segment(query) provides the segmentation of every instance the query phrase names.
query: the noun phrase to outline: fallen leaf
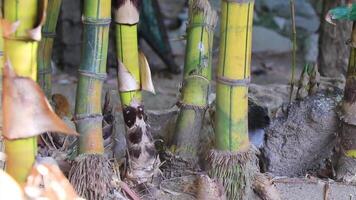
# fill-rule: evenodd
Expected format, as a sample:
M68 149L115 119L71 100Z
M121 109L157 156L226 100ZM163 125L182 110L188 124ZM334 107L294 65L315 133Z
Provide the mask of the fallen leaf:
M47 132L57 132L69 135L78 135L75 131L69 128L53 111L44 94L38 84L29 78L21 77L17 76L10 66L8 61L5 65L3 72L3 95L2 99L3 117L3 136L8 139L15 139L32 137Z

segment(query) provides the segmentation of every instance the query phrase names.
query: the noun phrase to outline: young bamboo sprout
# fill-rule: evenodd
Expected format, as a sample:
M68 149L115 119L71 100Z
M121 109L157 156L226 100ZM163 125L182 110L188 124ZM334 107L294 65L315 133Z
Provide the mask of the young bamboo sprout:
M212 52L214 31L217 21L217 17L216 13L211 7L208 0L191 0L189 4L189 21L187 29L187 40L183 87L179 104L181 109L178 118L175 131L175 136L174 140L175 150L177 154L186 159L190 160L195 164L198 160L197 156L199 148L199 138L203 120L208 104L208 97L210 89Z
M84 27L82 49L82 58L79 70L79 80L77 90L75 110L75 121L77 130L80 134L79 141L79 154L69 173L69 177L70 181L74 186L78 194L88 199L105 199L110 191L111 172L109 161L103 156L104 150L102 127L102 106L101 101L103 81L106 77L106 68L108 45L109 27L111 20L111 0L85 0L83 7L83 23Z
M302 100L308 96L309 86L310 79L309 74L309 67L310 67L307 63L304 68L300 77L298 84L298 88L297 92L296 97L298 100Z
M135 183L140 183L147 182L155 173L155 167L158 163L157 156L152 136L148 129L145 112L143 107L141 90L147 90L154 93L153 85L151 79L151 74L146 60L143 54L139 54L138 49L137 27L139 20L139 8L140 0L113 0L114 6L116 27L116 42L118 57L118 84L125 123L127 132L126 135L128 147L129 159L129 166L127 178Z
M37 71L37 54L38 42L41 37L41 28L45 17L46 1L36 0L20 0L16 1L10 0L3 0L3 16L2 25L4 41L4 51L6 59L11 61L15 71L19 76L28 77L36 81ZM8 173L16 179L19 183L23 183L34 162L37 151L37 140L35 136L30 138L13 140L5 140L5 145L6 153L9 158L6 168Z
M51 67L52 49L55 35L56 27L62 0L48 0L48 5L47 10L46 21L42 29L42 39L39 44L37 61L38 63L38 82L48 98L51 96L52 89L51 76L52 69Z
M13 142L24 141L24 139L34 137L46 132L58 132L70 135L78 135L75 131L69 128L53 111L39 86L32 80L28 78L16 76L15 72L6 64L3 74L3 99L2 103L3 109L3 135L7 144ZM23 146L11 145L7 145L6 148L7 160L6 167L6 171L12 176L21 184L23 184L33 164L32 159L28 154L33 152L26 152ZM24 166L20 164L29 164Z
M355 94L356 88L356 24L354 21L352 30L351 39L349 43L351 50L348 69L346 77L346 83L344 91L344 96L340 107L339 114L340 119L342 123L342 127L339 134L340 140L339 146L340 156L336 168L336 173L337 179L342 180L347 182L351 182L355 183L356 165L356 137L355 133L356 129L356 118L355 114L356 110L356 96ZM344 19L355 21L356 19L356 4L351 4L345 7L340 7L330 10L327 17L327 20Z
M257 167L255 151L250 146L248 134L248 86L250 79L252 28L254 8L254 0L223 0L221 4L221 24L220 53L216 79L217 83L216 89L217 91L216 106L215 133L216 137L215 144L215 149L210 152L207 159L209 164L208 169L209 175L224 184L227 199L246 199L246 195L251 191L252 180Z

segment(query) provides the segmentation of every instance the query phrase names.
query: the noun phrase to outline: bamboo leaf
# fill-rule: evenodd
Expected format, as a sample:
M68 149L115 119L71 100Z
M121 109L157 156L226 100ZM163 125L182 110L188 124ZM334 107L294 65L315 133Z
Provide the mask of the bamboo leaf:
M152 93L155 94L155 89L152 80L151 73L148 61L147 61L146 57L143 52L140 51L139 54L139 62L141 74L140 75L141 81L141 85L142 89Z
M0 199L22 200L26 199L24 198L22 190L18 183L9 175L3 171L1 169L0 172Z
M137 81L134 77L127 69L121 61L118 61L119 65L118 66L118 83L119 91L121 92L125 92L132 91L140 89L140 87Z
M118 8L115 9L115 22L122 24L137 24L139 21L139 15L138 4L138 0L125 0L123 3L122 0L113 0L119 2L118 4Z
M26 138L38 135L47 132L58 132L70 135L78 135L75 131L69 128L52 110L44 94L36 82L28 78L17 76L10 66L8 61L4 68L3 75L3 100L2 104L3 108L3 133L4 137L11 140L12 139Z

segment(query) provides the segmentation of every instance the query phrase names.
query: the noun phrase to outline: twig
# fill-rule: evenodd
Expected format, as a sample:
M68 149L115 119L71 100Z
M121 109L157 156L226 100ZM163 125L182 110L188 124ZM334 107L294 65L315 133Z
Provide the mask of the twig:
M141 198L132 190L131 189L125 182L121 181L120 180L119 186L120 184L121 189L134 200L141 200Z
M292 29L291 38L292 36L292 54L291 77L290 83L291 87L289 101L289 103L291 103L293 99L294 88L295 82L295 76L296 62L296 58L297 38L296 28L295 15L295 4L294 0L290 0L291 17Z

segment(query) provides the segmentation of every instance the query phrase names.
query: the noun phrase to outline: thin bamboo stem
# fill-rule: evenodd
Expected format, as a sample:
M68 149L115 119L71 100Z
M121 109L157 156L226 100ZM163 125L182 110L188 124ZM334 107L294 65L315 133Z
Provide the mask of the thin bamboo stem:
M244 1L242 3L226 1L222 1L221 8L221 30L219 63L217 71L217 84L216 88L217 92L216 107L216 126L215 130L216 136L216 148L219 150L237 152L243 152L249 150L248 125L248 120L247 116L248 110L248 85L250 78L252 31L254 1Z
M83 21L84 27L82 51L83 53L81 63L79 69L79 79L77 93L75 112L75 117L77 130L80 134L79 143L79 153L88 153L103 154L104 150L102 132L102 117L101 98L103 83L103 81L106 77L106 68L108 45L109 27L111 19L111 0L86 0L84 3L84 12Z
M291 71L291 75L290 86L291 86L289 99L289 103L291 103L293 99L294 90L295 86L295 79L296 61L297 42L297 36L295 18L295 4L294 0L290 0L291 19L292 29L291 37L292 39L292 62Z
M39 12L38 8L39 2L38 0L19 0L15 1L11 0L4 0L3 3L4 19L10 22L20 21L20 24L15 33L8 37L4 37L4 50L5 56L11 63L16 73L21 76L29 77L36 81L37 75L37 54L38 42L28 37L28 31L32 29L37 25ZM8 140L5 139L5 152L7 156L6 171L17 181L22 185L25 181L27 176L35 160L35 156L37 153L37 138L35 137L26 139Z
M38 53L38 82L48 98L50 98L52 91L52 74L51 61L53 44L55 36L57 23L61 5L62 0L48 0L47 14L46 21L42 29L42 39L39 44Z

